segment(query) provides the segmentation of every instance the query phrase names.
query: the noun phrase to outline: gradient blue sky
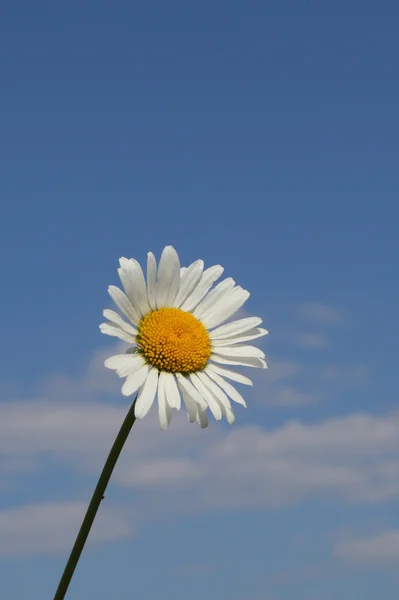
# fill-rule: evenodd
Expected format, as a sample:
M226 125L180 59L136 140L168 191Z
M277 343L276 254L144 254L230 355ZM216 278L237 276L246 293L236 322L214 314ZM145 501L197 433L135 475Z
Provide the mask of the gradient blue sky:
M3 281L0 428L0 596L9 600L51 598L78 524L107 451L127 407L113 375L102 368L103 358L115 351L115 344L98 333L102 308L112 306L105 290L116 281L117 260L122 254L143 260L150 249L158 255L165 244L174 244L184 265L198 258L225 266L225 273L253 293L245 311L262 316L271 336L262 344L269 356L270 371L255 374L256 388L247 394L248 410L238 410L235 427L217 424L202 432L177 415L167 433L160 432L154 415L137 425L115 473L93 535L69 592L70 600L152 598L206 600L395 600L399 591L399 517L398 318L398 263L399 9L396 1L302 0L191 2L68 1L58 2L3 0L0 9L0 189L3 206L0 223L0 265Z

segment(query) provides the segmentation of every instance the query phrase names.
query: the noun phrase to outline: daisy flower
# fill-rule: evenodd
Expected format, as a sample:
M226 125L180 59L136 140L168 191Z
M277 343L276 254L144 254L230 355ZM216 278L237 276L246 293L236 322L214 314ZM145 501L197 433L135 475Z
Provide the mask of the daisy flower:
M257 316L227 322L242 306L249 297L249 292L236 285L232 278L227 278L214 286L224 270L219 264L204 270L204 261L198 260L186 268L181 268L178 254L171 245L163 250L158 267L153 253L148 253L146 281L141 265L134 259L121 258L118 272L124 291L115 286L108 287L109 294L123 316L112 310L103 310L107 322L100 325L102 333L116 337L132 345L126 353L113 356L105 360L105 366L116 371L120 378L126 378L121 393L127 397L138 392L135 404L135 416L142 419L148 412L157 396L161 429L165 430L170 422L172 409L180 410L182 398L187 411L189 422L198 422L202 429L208 425L207 408L218 421L224 416L231 425L235 419L230 401L246 406L245 400L228 380L246 385L253 385L251 380L230 368L240 365L250 367L266 368L265 355L259 348L245 343L269 333L258 326L263 322Z

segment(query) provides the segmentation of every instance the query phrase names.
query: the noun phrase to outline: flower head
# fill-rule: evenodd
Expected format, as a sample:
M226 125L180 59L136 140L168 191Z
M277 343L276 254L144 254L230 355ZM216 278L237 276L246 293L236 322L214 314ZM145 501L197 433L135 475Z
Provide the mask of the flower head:
M109 294L125 318L108 308L103 313L108 322L101 324L100 331L123 340L133 345L126 353L113 356L105 360L105 366L115 370L120 377L126 378L121 391L126 397L138 392L135 408L136 418L142 418L148 413L157 395L161 429L167 429L173 408L180 410L182 396L190 422L197 421L202 428L208 425L207 408L218 421L224 416L231 425L235 419L230 400L246 406L243 396L225 379L252 386L251 380L227 367L239 365L266 368L264 353L256 347L244 343L267 334L266 330L258 327L262 321L259 317L249 317L226 323L241 307L249 297L249 292L236 285L233 279L228 278L213 286L223 273L223 268L218 265L204 270L204 261L198 260L186 268L181 268L177 252L170 245L163 250L158 269L154 254L148 253L147 282L140 265L135 259L121 258L118 272L125 292L114 286L109 287Z

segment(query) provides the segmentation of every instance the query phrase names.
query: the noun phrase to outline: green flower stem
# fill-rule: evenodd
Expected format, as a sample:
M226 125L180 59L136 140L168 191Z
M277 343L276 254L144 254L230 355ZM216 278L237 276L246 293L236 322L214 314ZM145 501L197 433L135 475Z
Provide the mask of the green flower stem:
M62 576L53 600L63 600L67 592L71 580L90 531L101 502L104 498L104 494L113 471L119 456L130 432L136 419L134 412L135 399L132 404L111 449L100 476L88 508Z

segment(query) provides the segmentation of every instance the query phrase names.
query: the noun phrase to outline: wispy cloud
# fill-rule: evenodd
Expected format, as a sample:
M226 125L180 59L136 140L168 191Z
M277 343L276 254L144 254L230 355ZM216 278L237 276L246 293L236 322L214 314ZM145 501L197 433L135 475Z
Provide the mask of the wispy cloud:
M337 542L334 548L334 555L345 560L358 564L378 566L382 566L399 565L399 529L393 529L369 536L354 537Z
M326 364L320 367L320 376L324 381L338 380L345 384L361 384L367 381L370 375L370 367L363 364L353 365Z
M312 391L304 391L300 382L306 370L304 366L298 362L290 361L275 361L271 360L269 366L267 373L249 373L255 383L256 399L259 404L269 407L278 408L286 408L311 405L320 400L320 393L312 389ZM313 389L316 385L316 381L312 381Z
M62 551L70 547L73 541L74 534L79 526L87 506L85 502L62 502L58 503L45 503L0 510L0 555L29 555ZM109 541L132 535L131 521L118 510L113 510L108 507L102 507L93 528L90 542Z
M317 349L324 348L328 346L328 340L326 336L318 332L299 332L293 337L297 345L302 348Z
M290 379L295 376L301 373L303 369L302 365L300 363L291 361L280 361L271 360L269 363L269 369L265 378L268 384L273 384L280 381Z
M309 581L313 581L322 577L331 572L334 566L332 561L326 561L301 565L299 568L286 568L265 574L261 579L268 587L273 586L280 587L296 585Z
M316 302L306 302L301 305L299 309L299 314L301 318L315 324L334 325L341 325L344 321L343 314L338 309L328 305Z
M206 432L188 423L184 413L177 414L166 433L160 433L155 409L145 420L137 422L113 475L113 485L125 488L122 496L134 495L129 500L135 515L105 513L108 525L98 539L111 539L106 537L129 535L131 517L135 524L180 513L197 513L212 510L282 507L312 498L354 503L383 502L398 498L399 491L399 414L355 414L321 420L312 424L293 421L276 428L236 425L232 428L213 422ZM91 475L97 474L128 408L128 403L118 394L115 404L95 399L98 392L109 392L109 380L103 379L103 358L109 352L96 354L87 372L80 380L71 381L67 390L73 390L72 397L60 395L58 382L50 377L41 388L41 396L0 403L0 462L6 481L18 486L20 477L33 470L42 473L67 470ZM63 531L75 530L83 511L83 505L79 502L50 503L4 510L0 514L0 538L15 540L0 547L2 553L48 552L65 543ZM280 362L270 372L280 391L279 403L297 405L310 401L286 381L301 373L301 366L293 362ZM35 543L36 537L47 528L49 539Z
M284 408L291 407L306 406L315 403L319 399L317 395L313 393L306 393L294 386L283 384L285 385L280 385L265 395L265 401L268 406L279 407Z
M307 424L295 421L271 430L256 426L225 428L215 424L206 432L206 444L203 443L204 432L188 423L184 415L177 415L167 433L161 435L154 410L151 416L140 423L126 447L114 476L114 483L142 491L163 488L173 506L195 511L231 507L271 506L294 503L310 497L335 497L343 501L363 503L394 499L399 493L399 477L392 476L399 472L399 415L394 413L381 416L358 414ZM40 457L51 454L54 463L89 472L97 470L126 411L126 407L112 407L102 403L87 402L81 405L70 403L32 402L28 401L0 406L0 452L3 463L15 465L18 470L27 456L36 463L36 468L42 468ZM183 485L185 492L184 500L179 493Z

